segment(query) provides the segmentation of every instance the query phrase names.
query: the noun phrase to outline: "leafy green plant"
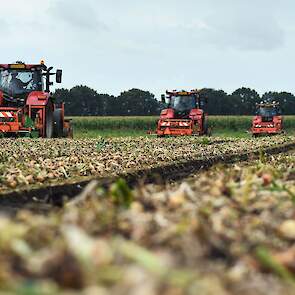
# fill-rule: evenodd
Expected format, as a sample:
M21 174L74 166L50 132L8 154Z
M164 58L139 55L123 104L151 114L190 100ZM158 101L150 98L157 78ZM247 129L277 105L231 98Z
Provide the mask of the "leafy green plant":
M209 145L211 143L209 138L205 137L203 137L201 143L204 145Z
M260 163L265 164L266 164L267 161L266 156L266 155L263 149L260 149L259 152L259 159Z
M133 193L124 179L120 179L112 185L111 190L110 190L113 201L120 206L125 208L128 209L133 201L134 199Z
M285 280L293 284L295 284L295 278L293 274L289 272L287 268L286 268L280 263L275 259L273 257L268 249L264 247L258 247L256 250L256 256L263 267L267 268Z
M103 137L101 140L97 142L96 147L97 150L100 151L101 151L106 147L107 143L105 139Z

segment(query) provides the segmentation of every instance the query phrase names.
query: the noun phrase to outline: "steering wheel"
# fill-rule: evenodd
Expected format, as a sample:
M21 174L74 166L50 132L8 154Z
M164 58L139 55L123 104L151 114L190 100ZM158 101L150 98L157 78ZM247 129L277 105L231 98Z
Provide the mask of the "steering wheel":
M28 81L28 84L24 88L28 90L28 89L32 89L33 84L32 83L33 82L33 78L31 78L31 80ZM31 85L31 86L30 85ZM29 86L30 86L30 87Z

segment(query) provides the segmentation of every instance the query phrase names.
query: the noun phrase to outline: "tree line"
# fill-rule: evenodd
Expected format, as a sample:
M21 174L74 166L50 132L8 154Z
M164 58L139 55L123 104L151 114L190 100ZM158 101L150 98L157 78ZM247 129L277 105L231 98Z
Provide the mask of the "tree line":
M71 89L57 89L54 94L57 102L65 102L65 111L67 116L141 116L158 115L160 111L164 108L163 104L155 98L155 95L148 91L144 91L139 89L133 89L123 92L118 96L106 94L101 94L94 90L86 86L76 86ZM212 115L254 115L256 103L266 100L271 101L276 101L280 103L283 114L288 115L295 115L295 97L292 93L284 92L268 92L261 96L253 89L243 87L238 89L229 95L224 90L207 89L203 89L202 92L208 99L208 103L205 108L208 113Z

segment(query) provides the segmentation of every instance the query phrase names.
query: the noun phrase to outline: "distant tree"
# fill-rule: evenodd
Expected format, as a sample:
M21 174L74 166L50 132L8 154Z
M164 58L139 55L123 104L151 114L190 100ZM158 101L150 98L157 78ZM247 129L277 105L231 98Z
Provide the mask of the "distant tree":
M131 116L158 115L160 111L163 107L162 103L158 101L152 93L138 89L133 89L123 92L117 97L106 94L100 94L96 91L86 86L77 86L70 89L57 89L54 94L57 102L65 101L65 115L72 116ZM295 95L285 92L266 92L261 99L259 94L253 89L243 87L236 90L230 96L222 90L218 90L206 88L202 90L202 94L207 97L208 103L205 107L205 111L212 115L251 115L255 113L255 105L262 100L274 100L280 102L283 113L287 115L295 114Z
M230 97L237 105L238 103L236 111L238 111L238 114L243 115L251 115L255 113L256 103L257 103L261 100L260 96L255 90L248 88L242 87L244 88L240 88L233 92L231 96Z
M228 95L222 90L218 90L206 88L201 91L201 93L207 97L208 101L207 105L205 105L205 109L209 114L214 115L227 115L231 113L230 108L232 107L229 103Z
M101 111L102 107L101 99L96 91L86 86L77 86L69 90L61 89L57 89L54 95L58 101L64 101L65 105L65 109L66 115L80 116L99 115Z
M60 88L62 89L56 89L55 94L54 92L53 96L55 99L57 103L65 102L66 101L70 99L69 94L69 90L64 88Z
M295 97L293 94L286 92L267 92L262 96L262 100L272 101L276 101L280 103L280 106L282 110L282 113L286 115L295 115Z
M137 89L131 89L131 90L120 93L122 94L117 98L117 102L120 107L120 115L138 116L142 116L155 115L159 113L160 107L160 103L156 100L154 95L148 91L144 91Z
M107 94L99 94L100 97L102 102L102 106L101 115L104 116L113 116L118 115L120 108L118 104L118 98Z
M86 86L76 86L69 90L65 89L57 89L54 94L57 102L65 102L65 111L67 116L106 116L131 115L137 116L148 115L155 115L159 113L160 103L155 98L153 94L147 91L143 91L138 89L132 89L123 93L118 97L111 96L107 94L99 94L94 90Z
M70 90L70 94L72 98L72 101L74 101L76 108L71 111L76 113L73 115L80 115L78 114L82 112L83 116L97 116L101 114L103 106L100 97L96 91L86 86L79 86L75 87Z

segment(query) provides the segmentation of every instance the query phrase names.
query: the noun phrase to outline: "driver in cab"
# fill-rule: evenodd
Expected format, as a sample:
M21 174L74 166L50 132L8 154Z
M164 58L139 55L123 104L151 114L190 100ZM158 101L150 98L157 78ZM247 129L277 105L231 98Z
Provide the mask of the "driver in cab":
M17 79L18 73L11 73L12 77L10 82L9 87L12 92L19 92L23 90L24 88L28 86L31 81L25 82L21 81L18 77Z

